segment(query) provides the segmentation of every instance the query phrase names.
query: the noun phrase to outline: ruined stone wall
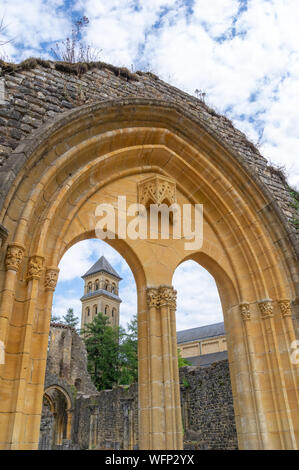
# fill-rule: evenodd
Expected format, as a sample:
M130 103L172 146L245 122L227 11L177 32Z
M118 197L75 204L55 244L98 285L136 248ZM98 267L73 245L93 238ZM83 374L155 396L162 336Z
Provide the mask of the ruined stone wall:
M87 371L87 353L83 341L74 329L62 324L52 324L50 330L50 337L46 371L46 378L45 385L48 386L59 379L60 384L62 380L72 389L86 393L94 393L96 390Z
M72 432L72 440L75 445L82 449L125 449L130 450L138 448L138 396L137 383L129 387L117 387L111 390L102 391L93 396L81 395L77 398L76 402Z
M51 323L50 338L45 381L45 390L52 389L52 394L58 393L54 387L60 387L69 398L72 417L70 440L64 440L59 446L55 445L53 428L57 427L49 409L47 400L44 400L40 438L40 449L125 449L132 450L138 448L138 385L134 384L128 387L121 386L99 392L95 388L87 371L87 357L84 343L74 329L61 324ZM185 449L237 449L237 442L231 385L227 360L223 360L206 367L187 367L180 369L182 415L185 435ZM60 419L55 408L55 420ZM74 384L80 378L80 386Z
M228 365L228 360L223 360L205 368L195 367L186 367L180 370L182 412L184 428L184 448L194 450L223 449L232 450L238 448L231 386ZM88 449L138 449L138 395L137 384L127 387L117 387L112 390L103 391L94 396L80 395L76 401L72 434L72 442L73 448Z
M273 200L278 204L288 223L289 230L296 238L296 222L299 218L296 204L281 173L272 168L243 133L234 128L230 120L211 109L202 101L167 84L151 73L137 72L133 74L126 70L99 63L91 70L86 71L88 67L83 65L79 68L70 68L60 63L29 60L22 65L13 67L0 63L0 72L5 90L4 99L0 105L0 203L9 187L10 183L6 177L10 166L2 167L8 159L24 159L22 152L11 153L24 138L30 138L32 133L44 123L51 122L57 115L76 107L93 102L136 97L163 100L180 106L188 116L196 118L206 131L219 141L242 162L248 165L273 196Z
M212 364L208 367L185 367L180 370L181 390L181 402L183 418L185 448L202 450L209 449L220 449L231 450L239 448L238 447L233 402L228 363L227 359Z

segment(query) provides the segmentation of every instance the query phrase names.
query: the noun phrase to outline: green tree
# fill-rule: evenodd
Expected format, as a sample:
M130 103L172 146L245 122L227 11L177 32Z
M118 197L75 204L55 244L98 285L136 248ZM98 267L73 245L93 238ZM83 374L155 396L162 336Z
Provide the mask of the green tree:
M128 332L122 329L120 331L120 372L119 383L123 385L129 385L133 383L138 381L138 328L137 315L135 315L132 320L128 325Z
M82 332L82 336L86 347L88 359L88 370L95 385L99 391L111 388L115 384L119 383L120 365L119 342L119 328L110 326L108 318L100 312L94 318L92 322L86 325Z
M51 317L51 322L53 323L57 323L61 322L61 318L58 316L52 314Z
M179 348L178 351L178 366L179 368L187 366L191 366L192 365L191 362L182 357Z
M63 316L63 323L65 323L67 325L73 327L71 328L76 328L79 322L79 320L74 314L73 308L68 308L66 315Z

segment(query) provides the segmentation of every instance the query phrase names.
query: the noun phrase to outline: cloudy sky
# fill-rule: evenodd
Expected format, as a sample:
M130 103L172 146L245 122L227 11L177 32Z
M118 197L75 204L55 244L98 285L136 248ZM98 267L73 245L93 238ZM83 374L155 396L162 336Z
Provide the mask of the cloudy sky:
M68 250L63 257L60 263L59 281L54 296L54 304L53 311L54 315L62 317L71 306L79 318L81 313L81 305L80 298L83 294L84 281L80 278L103 254L123 279L120 283L120 296L122 300L120 322L125 328L136 312L137 300L135 281L131 271L125 260L116 251L101 240L86 240L78 243ZM181 330L211 323L215 323L223 320L220 302L216 286L214 280L210 274L193 261L188 261L179 266L175 272L173 280L173 284L178 292L177 311L177 329Z
M299 188L299 99L298 95L299 73L299 0L79 0L75 1L51 0L2 0L0 8L6 27L2 39L15 38L1 50L14 61L20 61L30 56L51 57L50 51L57 41L64 39L74 20L85 14L89 19L89 25L85 28L84 41L100 51L100 60L134 69L151 70L163 79L194 95L196 89L206 93L206 102L220 112L227 115L248 137L271 163L284 168L292 185ZM133 284L128 282L129 276L128 268L110 248L97 247L95 242L84 242L72 248L73 255L67 253L61 264L69 267L76 255L76 269L62 270L59 283L66 288L57 290L55 297L55 310L61 312L72 303L79 311L80 307L77 292L81 281L77 278L69 279L70 272L80 274L94 262L98 252L104 253L126 279L123 283L123 318L127 319L135 304ZM179 267L184 271L185 286L179 290L178 328L182 329L221 319L220 308L213 281L210 276L191 263ZM189 279L193 281L196 275L196 285L202 286L196 299L190 301Z

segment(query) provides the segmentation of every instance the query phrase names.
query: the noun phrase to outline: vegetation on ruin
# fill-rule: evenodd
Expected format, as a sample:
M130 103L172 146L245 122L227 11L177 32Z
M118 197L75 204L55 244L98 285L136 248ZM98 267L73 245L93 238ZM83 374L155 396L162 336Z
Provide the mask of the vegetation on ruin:
M191 366L192 365L191 362L181 356L180 350L178 348L178 364L179 368L187 366Z
M68 308L66 315L63 316L62 323L75 329L76 329L77 325L78 325L79 321L78 317L75 316L73 308Z

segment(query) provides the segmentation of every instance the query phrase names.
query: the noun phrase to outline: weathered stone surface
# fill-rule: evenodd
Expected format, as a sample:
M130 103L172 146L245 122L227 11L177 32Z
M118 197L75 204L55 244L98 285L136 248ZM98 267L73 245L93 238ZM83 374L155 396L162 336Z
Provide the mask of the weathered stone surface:
M48 402L44 401L40 432L40 449L138 449L138 388L136 383L127 387L121 386L108 390L97 392L87 372L86 351L82 340L74 330L61 324L51 324L50 345L47 362L45 385L45 391L54 386L62 389L69 395L72 411L72 421L70 439L62 439L60 444L53 442L52 438L55 426L55 419L49 408ZM182 416L184 428L184 449L234 449L238 447L228 363L225 359L206 368L196 367L185 367L180 370Z
M181 400L185 433L184 436L185 448L202 450L211 449L223 449L230 450L238 448L235 420L232 394L228 364L227 360L217 362L208 367L203 368L199 367L186 367L180 370L181 388Z
M80 75L74 75L56 69L67 70L58 63L49 65L40 61L40 65L30 70L19 70L12 75L10 71L3 71L7 101L0 106L0 116L19 120L22 113L22 124L21 128L11 121L1 124L0 133L1 143L13 150L21 140L48 120L69 109L93 102L111 99L137 96L141 98L163 99L183 107L190 115L198 118L216 139L239 155L240 159L247 163L270 191L290 223L290 229L295 232L294 220L298 220L298 210L294 207L292 198L282 174L268 165L266 160L242 132L234 128L230 120L220 115L200 100L164 82L157 77L150 73L126 74L109 65L100 69L94 69ZM4 151L5 157L8 153Z

